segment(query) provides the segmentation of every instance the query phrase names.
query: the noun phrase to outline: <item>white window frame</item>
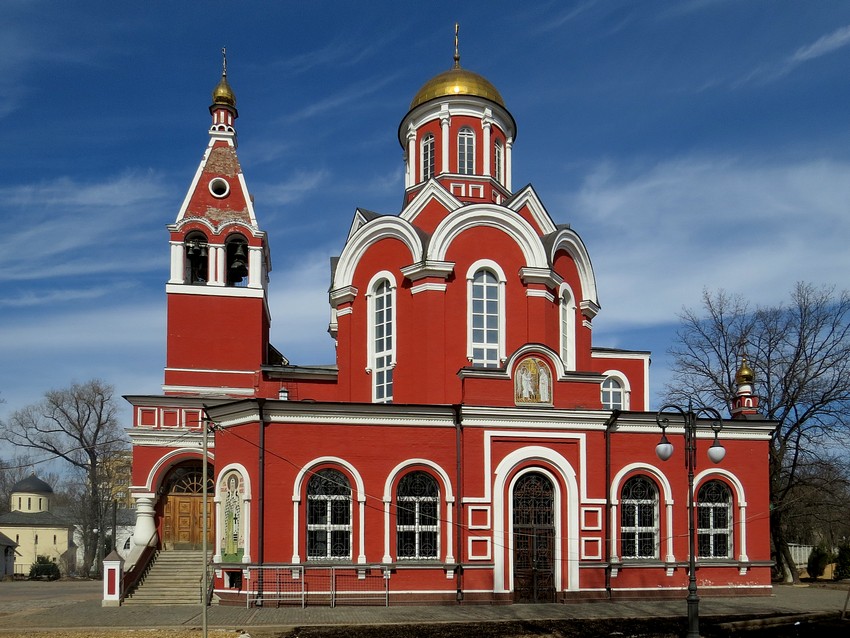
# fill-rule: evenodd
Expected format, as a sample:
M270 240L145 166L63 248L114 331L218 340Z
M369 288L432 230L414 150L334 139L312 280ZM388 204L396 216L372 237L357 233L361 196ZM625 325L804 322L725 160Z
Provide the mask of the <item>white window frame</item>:
M333 470L344 478L349 491L348 495L338 495L310 494L310 487L311 480L307 480L306 491L307 509L305 513L306 521L306 556L308 561L351 560L353 548L352 522L353 518L353 493L350 480L336 468L324 468L314 473L318 475L328 470ZM310 532L324 532L326 536L326 550L324 556L311 555ZM333 532L346 532L348 536L348 555L333 556ZM334 524L332 518L334 501L346 501L348 505L348 524ZM326 509L326 523L310 524L310 513L311 503L322 502Z
M620 509L620 525L619 548L621 559L638 560L657 560L659 556L660 521L659 512L660 493L658 487L654 481L646 475L638 474L627 479L621 488ZM643 499L627 498L623 495L630 482L642 480L649 484L653 490L652 497ZM653 549L652 555L645 555L640 552L640 534L652 533L653 537L652 545ZM653 522L651 526L640 525L640 510L651 505ZM633 555L628 554L624 551L623 540L627 535L634 536L635 550ZM635 507L634 516L628 521L624 511L626 507Z
M396 491L396 556L399 561L438 560L440 555L440 526L441 522L440 511L441 504L440 483L433 475L422 470L414 470L404 474L399 481ZM399 491L405 478L418 473L427 476L436 489L436 495L423 497L411 496L402 496ZM402 556L399 548L398 535L405 532L413 532L415 541L415 550L413 556ZM433 554L422 555L421 538L422 533L433 533L436 538ZM433 524L426 524L422 522L421 506L423 502L433 503L435 515ZM413 509L413 524L407 525L399 523L399 511L404 507Z
M389 392L384 392L384 397L378 398L379 380L382 374L391 376L396 365L397 341L397 286L395 277L390 271L381 271L373 276L369 283L366 296L368 313L367 356L368 366L366 370L372 377L372 402L388 403L392 402L393 393L392 380L382 383L385 388L389 385ZM380 341L376 324L377 304L377 290L385 280L388 284L391 305L388 322L392 330L392 337L391 346L385 350L378 351L378 345ZM383 361L379 366L379 360L388 356L389 361Z
M631 391L628 379L623 373L617 370L608 370L603 373L605 378L600 386L600 400L602 401L603 409L615 409L613 405L604 401L604 395L606 391L604 386L609 380L613 380L619 383L622 396L622 405L616 408L617 409L626 410L630 409L630 395Z
M489 271L496 277L498 288L498 332L496 348L497 363L501 365L506 359L505 335L506 331L506 285L507 281L503 270L497 263L491 260L484 259L474 262L469 268L466 275L467 281L467 359L474 365L485 365L485 360L478 361L474 356L474 349L476 344L473 340L473 296L475 275L480 271L485 270ZM483 345L487 347L486 341Z
M458 131L457 140L457 170L458 174L469 175L475 174L475 132L469 126L464 126Z
M715 478L704 482L697 491L696 505L697 509L697 553L699 559L731 559L734 553L732 527L733 529L733 494L731 488L724 482ZM728 498L726 502L703 501L701 497L704 489L708 488L712 484L718 484L725 492ZM720 536L726 536L726 554L717 554L715 546L715 539ZM701 553L702 544L699 542L700 536L709 535L709 554ZM726 525L721 527L716 524L717 515L720 510L725 510ZM702 512L708 512L708 527L700 526Z
M575 297L571 288L566 284L562 284L559 289L560 349L560 354L565 370L576 370L576 317L577 307L575 301Z
M422 139L420 144L421 170L421 181L426 181L434 177L436 168L435 145L435 136L431 133L427 133Z
M494 169L493 174L495 178L500 184L504 184L504 177L503 173L504 167L504 148L500 139L496 139L494 146Z

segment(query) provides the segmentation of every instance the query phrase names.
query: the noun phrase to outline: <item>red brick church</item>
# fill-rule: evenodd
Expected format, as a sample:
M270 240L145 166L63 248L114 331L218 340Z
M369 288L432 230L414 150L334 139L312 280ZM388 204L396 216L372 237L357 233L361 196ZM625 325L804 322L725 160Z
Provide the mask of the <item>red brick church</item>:
M688 579L688 484L682 461L682 425L673 414L667 432L677 449L666 464L655 455L661 432L649 404L650 352L594 346L593 321L601 309L590 253L575 228L553 218L531 185L514 187L512 171L517 125L498 89L487 79L461 67L456 53L453 68L428 80L414 96L397 129L405 164L402 209L389 214L356 208L344 245L330 266L328 331L336 346L335 365L296 365L269 342L270 316L267 289L271 268L269 244L237 157L236 98L225 72L213 93L208 146L169 231L170 269L167 294L167 358L161 395L127 397L133 407L133 493L137 506L135 554L150 546L167 553L201 545L203 525L202 423L208 418L208 541L213 560L214 592L221 600L308 603L314 600L462 603L552 602L592 598L683 595ZM769 425L757 415L752 373L744 361L738 373L739 401L720 433L726 456L716 465L704 455L713 441L711 422L702 422L695 488L700 593L769 593L768 466Z

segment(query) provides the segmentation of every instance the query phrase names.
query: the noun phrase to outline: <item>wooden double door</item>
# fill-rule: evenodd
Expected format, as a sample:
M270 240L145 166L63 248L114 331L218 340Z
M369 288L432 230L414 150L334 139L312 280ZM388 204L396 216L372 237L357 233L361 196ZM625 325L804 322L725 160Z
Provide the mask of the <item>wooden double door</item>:
M197 467L193 465L185 465L175 469L167 482L167 491L163 498L162 515L162 540L164 549L201 549L203 542L203 484L201 467L199 463ZM214 534L213 514L214 510L212 479L208 483L207 510L207 537L208 547L213 548Z

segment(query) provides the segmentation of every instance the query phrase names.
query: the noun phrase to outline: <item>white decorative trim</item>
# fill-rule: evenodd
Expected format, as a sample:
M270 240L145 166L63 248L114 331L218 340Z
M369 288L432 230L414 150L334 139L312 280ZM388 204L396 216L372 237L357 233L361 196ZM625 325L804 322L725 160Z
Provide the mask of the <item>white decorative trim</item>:
M339 305L353 302L358 293L358 289L350 284L342 287L332 289L329 294L329 299L333 308L338 308Z
M251 563L251 522L252 518L250 508L251 500L251 486L250 475L246 467L240 463L230 463L216 473L214 504L215 510L215 529L216 533L214 541L215 551L213 562L221 562L222 550L222 540L224 536L224 514L222 510L222 502L219 479L232 470L240 474L243 482L242 503L242 516L244 520L243 539L244 541L242 563Z
M393 562L391 549L390 508L393 501L392 487L396 480L401 474L418 466L427 467L437 474L442 485L445 497L440 506L445 508L445 516L439 515L437 520L441 521L439 539L445 539L446 555L444 559L446 563L453 563L455 559L453 555L453 504L455 500L453 494L451 481L444 469L434 462L423 458L414 458L400 462L390 472L385 482L383 495L384 511L384 563ZM443 546L438 540L438 547ZM445 525L441 522L445 520Z
M612 563L620 560L616 554L616 550L621 535L617 517L619 502L620 485L625 476L631 474L646 473L652 475L661 486L663 501L665 508L665 534L661 534L661 523L659 519L659 551L661 537L665 537L667 541L666 555L664 559L664 563L675 563L676 559L673 550L673 502L671 486L665 475L655 466L646 463L636 462L627 465L620 469L612 480L610 487L610 538L614 539L612 545L615 549L611 558Z
M371 373L376 367L375 334L375 290L380 282L387 281L390 289L390 299L391 315L388 322L392 330L392 346L389 352L390 356L390 369L396 365L396 361L398 330L398 324L396 319L397 307L397 285L395 275L387 270L382 270L372 276L368 284L366 296L367 304L367 373ZM378 375L374 375L371 382L372 392L372 401L377 403L376 392L376 384Z
M490 529L492 525L491 514L491 508L488 506L468 506L468 521L467 525L468 529ZM473 525L473 511L483 511L486 515L486 523L483 525Z
M555 301L555 298L553 294L547 290L530 289L526 289L526 297L534 297L541 298L545 299L551 303Z
M473 291L475 274L481 270L487 270L493 273L498 280L499 288L498 311L498 355L499 361L505 361L506 357L506 286L507 280L504 272L499 264L489 259L479 259L471 264L466 273L467 287L467 311L466 315L467 327L467 359L472 362L473 356Z
M421 292L445 292L447 288L447 284L443 283L426 283L422 284L416 285L410 288L411 295L417 294Z
M699 472L694 478L694 485L695 495L698 494L700 484L705 480L709 480L716 476L722 476L732 485L735 491L735 498L738 508L739 550L738 561L748 563L749 561L747 550L747 503L743 485L736 475L726 469L714 467ZM733 514L733 528L735 523Z
M561 228L554 239L549 254L550 263L555 263L555 257L558 251L563 250L573 259L578 272L582 298L580 306L587 319L592 319L596 312L589 316L585 311L590 312L595 308L597 313L599 308L598 297L595 277L591 261L586 248L580 237L571 228Z
M581 507L581 531L601 531L603 518L602 507ZM587 516L591 511L597 515L598 525L589 525L587 522Z
M233 374L239 374L252 375L256 374L256 370L240 370L218 369L192 368L165 367L164 370L170 372L214 373Z
M400 271L405 277L411 281L416 281L423 278L430 277L437 277L446 279L450 276L454 269L454 262L439 261L426 259L421 262L415 263L401 268Z
M506 550L497 552L494 558L494 593L507 593L513 590L513 562L514 554L512 530L506 528L505 521L512 521L513 491L516 481L523 475L532 471L544 474L552 483L555 492L554 507L556 512L567 512L567 530L578 530L578 489L575 470L564 457L550 448L539 446L528 446L509 453L497 466L493 482L494 498L494 521L493 538ZM554 570L555 591L561 591L563 576L568 580L564 590L575 591L579 588L578 570L579 544L578 534L570 533L565 534L561 523L562 517L558 515L555 519L555 539L566 539L566 559L563 558L563 542L555 544L554 565L563 567ZM566 494L561 494L561 483L549 469L540 465L528 466L513 474L518 465L537 460L545 462L557 471L566 486ZM510 476L510 485L506 484Z
M298 551L299 539L306 536L305 530L299 529L299 518L298 514L305 477L314 473L313 468L323 465L338 465L344 467L354 480L356 488L354 498L358 504L358 525L359 531L357 564L366 564L365 551L365 509L366 495L362 478L360 474L352 464L339 457L327 456L316 458L302 466L295 479L292 498L293 504L293 550L292 563L301 563ZM352 525L352 537L355 525Z
M584 560L598 560L602 559L603 538L599 537L585 537L581 539L581 558ZM596 551L591 553L588 548L593 544L596 544Z
M244 388L212 386L195 386L173 385L162 385L162 391L164 392L199 394L213 396L233 395L244 396L255 396L254 388Z
M263 288L251 288L238 286L202 285L196 285L180 283L166 283L166 294L177 294L207 296L250 298L265 298L265 292Z
M332 291L352 286L354 273L362 258L371 246L381 240L389 238L397 239L410 250L410 261L414 263L422 260L424 256L421 240L411 224L400 217L388 216L373 220L363 226L347 242L338 260L333 279Z
M610 378L617 380L621 384L622 398L622 406L618 409L625 410L629 410L631 403L631 388L629 380L625 374L618 370L611 369L602 373L605 378L602 382L603 383ZM601 398L602 386L600 383L600 400ZM603 409L613 409L603 405Z
M469 536L467 539L467 555L469 560L485 560L487 561L492 560L492 540L490 537L482 536ZM486 543L486 552L483 554L473 554L473 543L480 543L482 542Z
M454 240L466 230L483 226L496 228L504 232L513 239L522 252L527 266L539 268L548 268L547 258L539 236L529 223L508 209L499 208L492 204L475 204L466 206L443 219L433 233L429 247L429 255L431 259L444 261L448 250Z
M168 452L158 459L150 469L144 485L144 489L149 492L156 492L159 485L154 483L158 476L161 470L170 468L174 463L172 462L175 458L187 456L201 460L203 459L203 449L182 447ZM208 451L207 457L209 462L214 462L214 455ZM143 486L132 486L136 489Z
M529 185L520 192L516 194L509 204L511 209L518 212L524 207L528 209L540 229L542 235L547 235L554 232L558 229L532 186ZM506 145L506 150L511 151L513 139L509 138ZM510 191L512 186L506 181L506 188Z
M574 294L571 287L566 283L562 283L558 289L560 352L564 367L569 370L576 370L576 351L577 347L576 322L576 313L577 309Z

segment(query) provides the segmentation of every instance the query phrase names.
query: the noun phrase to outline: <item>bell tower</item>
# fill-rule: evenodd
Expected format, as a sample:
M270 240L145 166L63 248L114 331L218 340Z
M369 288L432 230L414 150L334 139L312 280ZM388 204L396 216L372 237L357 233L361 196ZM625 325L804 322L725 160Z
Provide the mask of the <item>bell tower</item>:
M170 277L167 284L167 351L163 390L167 394L253 396L259 367L267 361L270 318L267 297L268 272L271 268L266 234L258 226L253 205L237 155L236 98L227 78L226 50L222 49L223 61L221 78L213 91L208 145L174 223L167 226L170 233Z

